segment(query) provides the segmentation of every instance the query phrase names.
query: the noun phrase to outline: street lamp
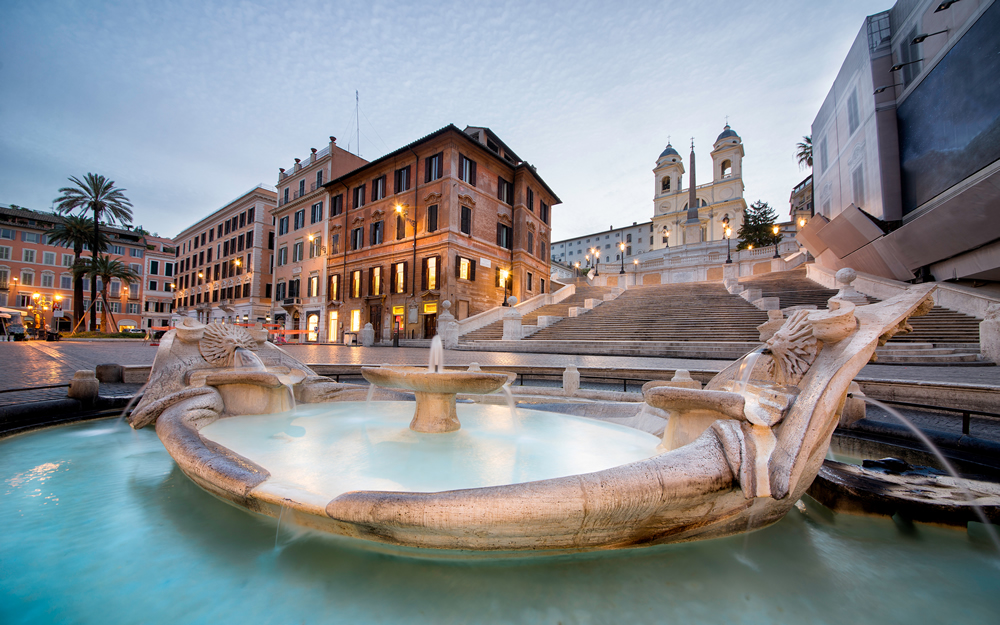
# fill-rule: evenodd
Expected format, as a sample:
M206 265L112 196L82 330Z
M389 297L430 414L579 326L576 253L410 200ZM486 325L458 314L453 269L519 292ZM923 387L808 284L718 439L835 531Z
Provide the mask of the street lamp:
M730 241L732 232L732 228L727 224L724 231L725 236L727 243L727 257L726 264L732 264Z
M774 238L774 254L773 258L780 258L778 251L778 234L780 229L778 225L776 224L772 226L772 231Z
M626 246L624 241L619 243L621 266L620 274L625 274L624 263L624 254Z
M669 238L670 232L668 226L662 226L662 235L664 246L665 248L669 248Z
M598 250L595 248L591 248L591 252L594 257L595 277L599 276L599 261Z
M502 305L503 307L509 306L507 298L507 288L509 273L506 269L500 270L500 276L503 283L504 291L504 299Z
M580 267L580 262L578 261L574 263L574 265L576 272L576 276L579 277L580 273L579 271Z

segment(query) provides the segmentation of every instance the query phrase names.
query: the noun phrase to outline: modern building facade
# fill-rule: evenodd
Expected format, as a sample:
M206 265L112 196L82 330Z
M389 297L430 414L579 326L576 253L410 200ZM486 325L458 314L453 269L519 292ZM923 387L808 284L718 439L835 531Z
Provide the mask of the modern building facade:
M192 316L203 322L248 323L267 322L271 311L271 267L274 245L272 209L277 205L277 193L267 186L258 185L178 234L173 240L175 244L174 291L174 323L182 316Z
M299 205L275 207L274 215L277 220L274 317L303 342L339 342L361 331L366 323L371 323L377 340L388 341L396 331L403 338L429 338L434 335L443 300L452 302L451 312L460 320L498 306L512 295L522 300L547 292L551 210L560 201L531 165L523 161L488 128L449 125L378 159L337 176L322 185L326 193L308 197ZM325 258L325 274L316 258Z
M52 230L64 219L57 214L10 206L0 206L0 307L21 311L25 329L43 328L46 323L58 331L72 331L78 320L74 319L73 284L72 268L74 257L72 248L50 243L48 238ZM104 254L127 265L141 277L138 282L125 284L113 279L108 289L109 311L116 326L113 330L139 327L142 321L144 258L147 250L143 233L102 225L102 232L109 238L109 245ZM90 282L84 279L84 311L90 308ZM92 255L88 246L81 257L88 258ZM103 304L99 300L95 308L100 313Z
M823 265L832 268L849 266L861 271L900 280L931 279L1000 280L1000 80L1000 5L991 0L948 2L924 0L900 0L888 11L867 17L811 127L814 147L814 198L817 216L797 237Z

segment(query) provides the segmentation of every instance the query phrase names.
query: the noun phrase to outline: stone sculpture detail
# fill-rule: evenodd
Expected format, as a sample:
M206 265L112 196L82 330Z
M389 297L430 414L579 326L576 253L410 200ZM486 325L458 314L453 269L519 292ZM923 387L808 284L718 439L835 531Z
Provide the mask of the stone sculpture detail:
M820 349L819 343L814 335L812 326L809 321L809 311L799 310L791 314L779 330L766 342L767 352L771 355L770 370L775 381L779 384L797 385L815 359Z
M257 344L248 331L242 327L228 324L209 324L205 328L202 339L199 343L199 351L206 361L217 367L229 367L233 366L235 350L240 347L249 350L256 350Z

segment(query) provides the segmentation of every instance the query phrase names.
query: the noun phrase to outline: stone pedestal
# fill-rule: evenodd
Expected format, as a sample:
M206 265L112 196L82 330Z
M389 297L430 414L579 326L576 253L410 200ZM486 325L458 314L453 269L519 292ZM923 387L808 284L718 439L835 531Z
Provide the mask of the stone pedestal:
M576 365L568 365L564 371L562 383L563 383L563 391L566 396L572 396L579 390L580 384L580 375Z
M866 296L857 292L851 284L857 279L857 272L850 268L843 268L836 273L836 278L839 292L833 297L849 301L859 306L868 304L869 300Z
M1000 304L992 304L987 308L985 319L979 324L980 332L980 346L982 357L996 363L1000 363Z
M765 311L780 310L780 299L777 297L762 297L751 302L755 306L759 309Z
M76 371L71 382L67 396L87 404L91 403L97 399L99 391L99 382L94 371L86 370Z
M741 292L739 295L749 302L752 302L761 298L762 297L762 293L761 289L755 288L748 288Z
M360 334L361 344L366 347L370 347L374 345L375 333L372 324L369 322L364 325Z
M684 244L687 245L701 243L702 231L700 222L696 222L692 224L686 224L684 227Z
M507 299L512 304L503 311L503 333L502 340L522 340L522 314L513 306L518 302L514 296Z
M437 333L441 338L444 349L453 349L458 346L459 338L459 326L458 322L450 312L451 303L449 300L445 300L440 304L443 311L438 317L437 322Z

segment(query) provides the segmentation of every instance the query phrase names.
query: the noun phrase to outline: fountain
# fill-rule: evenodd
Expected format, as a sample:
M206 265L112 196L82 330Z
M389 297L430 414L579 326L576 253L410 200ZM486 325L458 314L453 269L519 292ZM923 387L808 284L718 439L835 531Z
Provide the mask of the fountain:
M526 427L511 435L512 420L504 407L458 403L461 429L442 433L412 431L413 399L395 389L374 389L370 412L364 410L369 388L330 383L250 331L184 324L158 352L147 396L131 417L134 433L92 421L0 440L0 470L5 490L0 507L7 524L0 536L0 622L98 621L110 614L127 621L254 620L277 614L288 621L373 622L739 622L888 620L901 622L944 621L960 610L964 622L992 622L1000 603L987 580L998 578L996 558L973 527L968 535L928 525L899 531L893 521L837 515L798 499L822 460L854 369L866 363L878 342L905 328L905 314L920 308L930 288L918 286L905 298L853 311L847 305L810 313L788 324L753 360L734 363L713 380L699 398L656 386L645 393L648 403L669 413L672 424L661 436L576 417L541 435L532 425L554 421L547 413L520 408ZM516 473L531 457L562 460L584 454L608 461L607 468L569 467L570 474L536 478ZM598 553L510 560L495 555L531 555L593 550ZM266 524L243 509L280 519ZM261 404L277 407L275 414L257 413ZM340 494L319 492L332 480ZM423 465L432 475L407 475ZM320 425L336 431L325 439ZM696 543L664 544L713 537Z
M351 390L319 377L282 351L239 327L186 325L162 343L152 370L150 392L130 418L134 428L152 424L180 468L199 486L240 506L275 517L290 508L299 524L348 537L407 548L519 552L590 551L719 537L765 527L781 519L808 488L822 463L850 383L881 343L906 327L907 316L928 311L933 285L920 285L891 300L859 308L849 300L831 299L829 310L795 311L758 354L728 366L702 390L665 385L647 389L646 402L670 415L661 441L622 426L550 413L534 416L541 430L512 432L489 406L468 406L471 429L460 424L455 398L458 393L489 393L501 387L507 375L440 371L439 349L431 369L371 367L362 372L383 394L406 389L417 397L408 435L398 429L409 403L375 402L371 408L343 401ZM314 449L318 440L331 456L352 459L331 465L325 457L287 453L286 429L298 413ZM262 365L252 369L232 366L239 349L259 354ZM336 401L288 413L286 383L301 404ZM605 462L574 462L599 440ZM525 441L542 442L531 452Z

